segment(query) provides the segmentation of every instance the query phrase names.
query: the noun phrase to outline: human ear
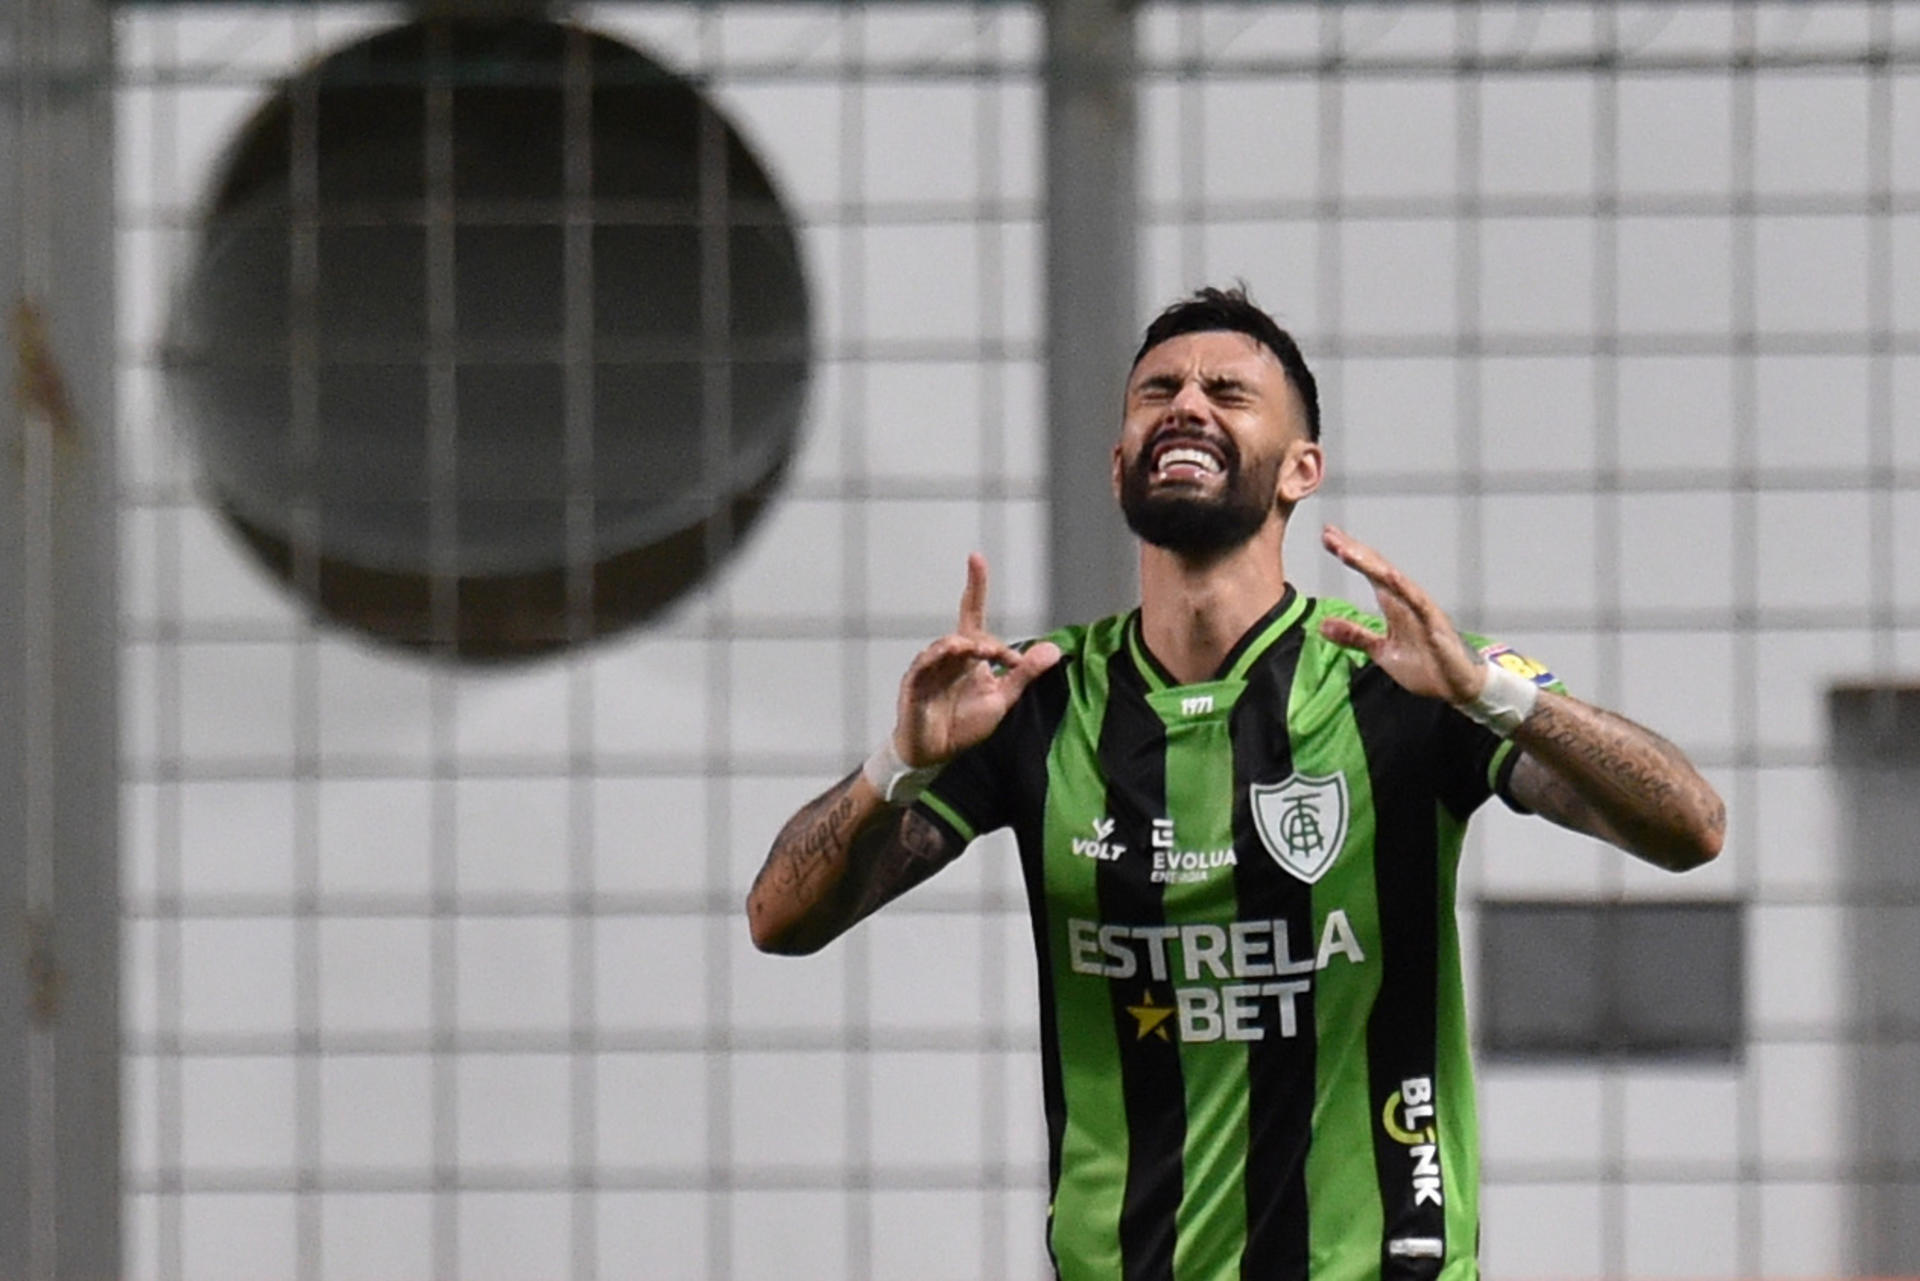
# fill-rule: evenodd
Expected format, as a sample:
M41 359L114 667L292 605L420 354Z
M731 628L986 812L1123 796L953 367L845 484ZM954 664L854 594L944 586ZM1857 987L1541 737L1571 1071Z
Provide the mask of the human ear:
M1320 445L1310 441L1297 441L1289 446L1277 482L1277 497L1280 503L1289 508L1317 490L1324 479L1324 455Z

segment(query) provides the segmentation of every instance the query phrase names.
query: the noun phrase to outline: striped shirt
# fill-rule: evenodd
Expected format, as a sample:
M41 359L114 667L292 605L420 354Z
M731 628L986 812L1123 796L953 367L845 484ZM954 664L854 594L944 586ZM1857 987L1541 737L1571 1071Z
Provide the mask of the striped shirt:
M1321 638L1318 621L1334 615L1374 622L1344 602L1308 600L1290 589L1205 683L1177 685L1143 645L1137 611L1052 635L1064 658L1030 687L990 738L951 762L917 804L959 840L1011 826L1020 848L1038 962L1051 1187L1049 1248L1062 1281L1417 1281L1476 1277L1477 1139L1454 902L1458 859L1468 815L1503 785L1515 758L1510 745L1440 702L1410 695L1364 656Z

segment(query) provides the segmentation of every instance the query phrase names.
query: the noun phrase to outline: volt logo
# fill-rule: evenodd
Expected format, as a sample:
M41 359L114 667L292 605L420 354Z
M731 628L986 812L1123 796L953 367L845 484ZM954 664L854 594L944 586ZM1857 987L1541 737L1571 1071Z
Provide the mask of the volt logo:
M1091 820L1092 837L1075 837L1070 840L1072 854L1097 861L1116 861L1126 852L1127 845L1110 840L1117 822L1110 817L1104 816Z

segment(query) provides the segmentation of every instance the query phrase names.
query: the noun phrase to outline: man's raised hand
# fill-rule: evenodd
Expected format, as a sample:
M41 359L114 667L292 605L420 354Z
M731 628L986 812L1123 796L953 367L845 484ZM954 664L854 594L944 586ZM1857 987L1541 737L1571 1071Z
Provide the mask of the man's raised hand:
M1021 653L986 630L987 561L973 552L967 559L967 579L960 603L956 631L933 642L914 659L901 681L893 746L905 764L918 767L940 764L989 736L1030 682L1060 659L1060 649L1050 642L1039 642Z
M1457 706L1472 702L1485 688L1488 664L1464 642L1443 610L1411 579L1370 548L1330 524L1323 529L1323 546L1345 564L1363 575L1372 584L1387 631L1379 634L1345 618L1328 618L1321 623L1321 635L1338 644L1364 652L1396 682L1414 694L1442 699Z

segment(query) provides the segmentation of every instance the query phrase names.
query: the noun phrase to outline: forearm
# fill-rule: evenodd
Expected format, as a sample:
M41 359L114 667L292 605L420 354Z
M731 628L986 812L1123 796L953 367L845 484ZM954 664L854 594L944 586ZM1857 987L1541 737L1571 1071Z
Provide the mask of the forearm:
M1531 713L1513 734L1513 741L1552 776L1538 779L1519 799L1572 826L1584 828L1661 867L1678 871L1701 865L1716 856L1723 842L1726 817L1724 802L1679 749L1659 735L1623 717L1563 695L1543 691ZM1558 787L1569 790L1573 796L1556 795Z
M750 928L755 944L764 951L802 955L816 951L881 906L932 876L958 856L963 846L930 821L901 806L887 804L864 773L855 772L799 811L780 832L746 900Z
M857 770L800 809L779 832L748 895L747 909L753 941L763 950L781 952L813 951L853 923L834 919L845 912L845 887L858 838L869 829L898 822L898 811L892 810Z
M864 765L797 813L779 833L749 893L746 904L753 941L764 951L792 953L814 952L883 904L933 875L963 851L966 841L910 808L914 796L950 761L990 736L1029 684L1061 658L1059 646L1044 641L1019 652L985 632L986 562L977 554L968 557L968 581L962 596L957 630L920 651L901 680L894 732Z

